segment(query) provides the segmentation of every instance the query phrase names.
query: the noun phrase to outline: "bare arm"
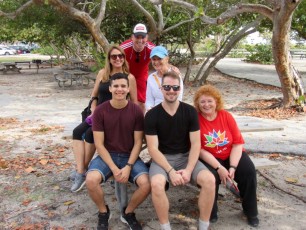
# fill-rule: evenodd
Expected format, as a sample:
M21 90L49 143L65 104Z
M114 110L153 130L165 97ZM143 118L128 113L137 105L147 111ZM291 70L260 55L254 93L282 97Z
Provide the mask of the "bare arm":
M93 90L91 94L91 98L94 97L98 97L98 95L99 85L102 79L102 77L104 73L104 69L103 69L101 70L100 70L96 78L95 83ZM96 107L98 101L97 100L93 100L95 101L92 101L91 106L91 112L93 113Z
M229 179L230 179L228 170L220 164L218 160L209 152L203 149L201 149L200 154L200 158L208 164L215 169L219 169L217 171L219 175L220 179L224 185L225 183L226 185L226 180Z
M120 169L116 166L111 157L107 149L105 148L104 143L104 132L97 131L93 131L95 143L96 148L99 155L102 159L109 167L113 173L114 176L116 180L120 179L121 177L120 173L121 175Z
M131 101L137 104L138 104L137 93L137 86L135 77L131 74L130 73L128 77L129 81L129 86L130 92L129 90Z
M178 173L176 171L169 163L165 157L164 154L159 151L158 146L158 139L157 135L146 135L146 139L149 153L155 163L156 163L160 166L167 172L172 184L175 186L184 184L184 181L181 175Z
M199 131L191 132L189 133L191 145L190 151L189 152L188 163L185 169L177 171L182 175L182 176L184 180L184 184L188 183L190 180L192 172L199 158L201 144L200 141L200 131L198 130Z
M237 166L240 160L242 155L243 145L244 144L234 144L233 143L232 148L230 155L230 166L238 167ZM230 177L233 179L234 179L236 169L230 167L229 172Z
M146 135L146 140L148 148L149 153L153 160L159 165L167 172L169 172L172 167L167 160L164 155L164 154L161 153L158 148L158 139L157 135Z
M128 162L128 163L133 164L135 163L139 156L141 149L143 137L143 131L134 131L134 145L131 152ZM122 177L120 181L119 182L123 183L127 183L132 168L130 166L126 165L125 167L121 169L122 175Z

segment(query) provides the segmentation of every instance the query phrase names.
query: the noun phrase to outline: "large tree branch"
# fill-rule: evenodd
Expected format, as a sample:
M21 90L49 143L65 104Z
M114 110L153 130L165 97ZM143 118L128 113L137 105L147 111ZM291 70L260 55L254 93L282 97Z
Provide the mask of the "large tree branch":
M222 24L224 23L231 18L232 18L242 13L257 13L262 15L270 19L271 20L273 20L273 11L270 7L260 4L239 4L230 8L215 18L212 18L205 15L203 15L200 17L202 21L208 24ZM180 0L168 0L165 2L175 4L187 9L195 13L199 12L199 8L194 5L184 1ZM162 4L159 2L164 2L162 1L155 0L151 0L149 1L153 4L158 4L156 3Z
M106 0L102 0L101 2L100 9L99 13L96 19L96 21L98 25L99 28L101 24L101 23L105 16L106 4Z
M163 30L162 33L164 34L169 32L169 31L174 29L182 25L193 21L197 19L195 18L190 18L192 19L182 21L170 27L167 27L169 28Z
M157 27L156 26L154 17L145 9L144 8L143 6L139 4L137 0L130 0L144 15L147 19L150 27L152 31L157 31Z
M157 27L157 31L162 31L165 25L165 23L163 19L164 19L161 5L154 5L154 7L156 11L158 16Z
M4 12L0 10L0 17L4 16L11 19L14 19L19 15L26 9L35 4L35 0L31 0L27 2L18 8L15 12L7 13Z

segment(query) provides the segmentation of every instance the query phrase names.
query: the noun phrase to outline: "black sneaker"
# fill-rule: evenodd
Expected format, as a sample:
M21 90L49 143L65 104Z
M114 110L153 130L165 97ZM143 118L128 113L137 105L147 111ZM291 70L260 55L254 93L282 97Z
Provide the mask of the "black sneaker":
M259 219L256 217L248 217L247 216L248 224L253 227L257 227L259 224Z
M127 214L123 213L120 218L121 221L126 224L130 227L130 230L142 230L142 228L138 221L136 220L135 213L129 213Z
M107 212L105 213L100 213L99 211L98 217L98 221L97 230L108 230L108 225L109 221L111 218L110 212L108 207L106 204Z

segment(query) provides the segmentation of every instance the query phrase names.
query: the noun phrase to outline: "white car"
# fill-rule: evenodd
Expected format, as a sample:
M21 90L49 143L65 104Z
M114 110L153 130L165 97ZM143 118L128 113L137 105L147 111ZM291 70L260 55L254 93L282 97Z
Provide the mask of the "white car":
M0 46L0 55L15 55L16 54L16 50L10 48L5 46Z

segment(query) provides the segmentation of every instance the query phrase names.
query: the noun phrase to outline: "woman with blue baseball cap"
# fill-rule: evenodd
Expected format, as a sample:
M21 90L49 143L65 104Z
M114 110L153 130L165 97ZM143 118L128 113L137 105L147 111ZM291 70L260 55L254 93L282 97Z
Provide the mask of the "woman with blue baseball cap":
M156 72L153 73L149 75L147 82L146 97L146 101L145 105L146 107L146 111L150 110L150 109L163 101L163 95L160 88L161 86L161 81L163 74L170 71L174 71L176 73L181 77L181 73L180 72L178 68L174 66L169 63L169 59L168 52L166 48L162 46L157 46L152 49L152 50L150 54L152 65L156 71ZM183 97L183 84L182 77L181 80L181 84L180 82L181 90L179 97L179 100L182 101Z

